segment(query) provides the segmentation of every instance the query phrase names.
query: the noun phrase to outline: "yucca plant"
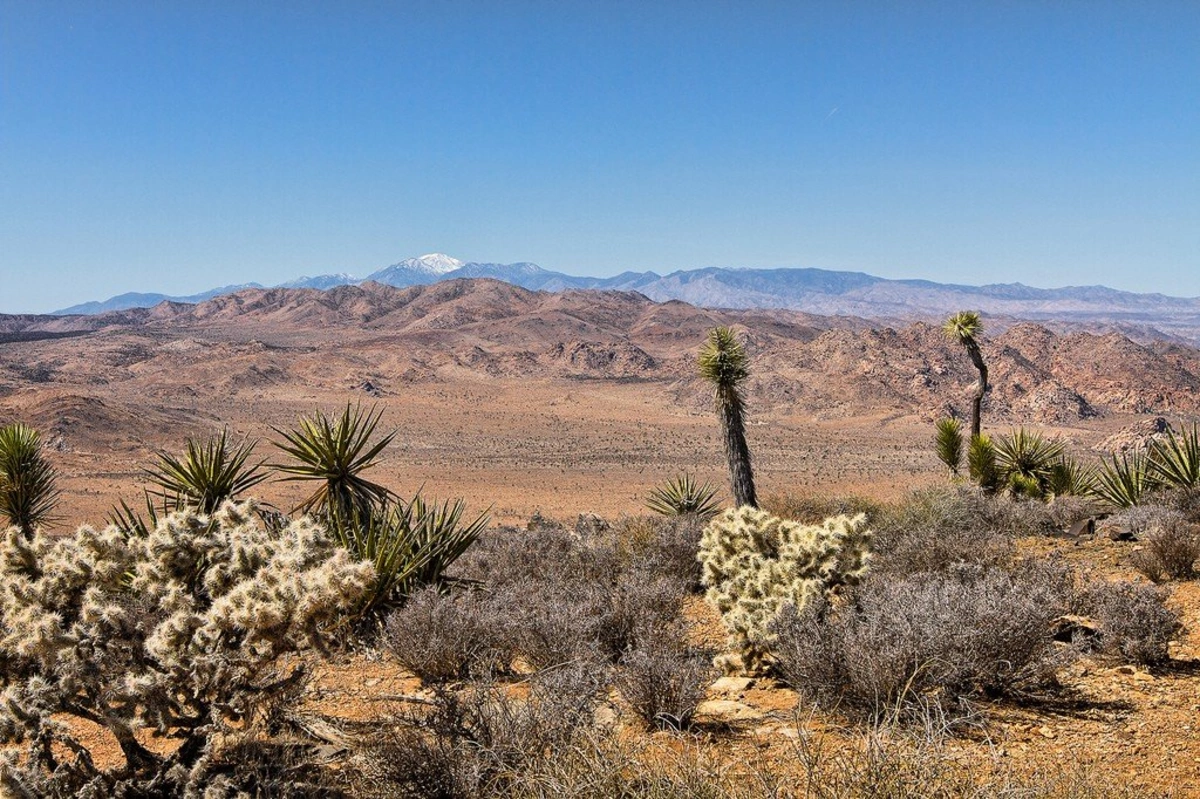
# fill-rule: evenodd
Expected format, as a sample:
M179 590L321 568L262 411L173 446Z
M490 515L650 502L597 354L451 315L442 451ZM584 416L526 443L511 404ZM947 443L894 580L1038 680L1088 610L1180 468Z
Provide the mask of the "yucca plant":
M489 518L486 512L464 524L465 503L462 499L429 504L418 494L407 502L390 499L366 509L365 513L352 507L347 513L333 509L327 519L327 525L338 544L348 550L354 559L371 563L375 569L375 582L360 610L359 620L375 620L420 587L442 582L446 569L457 560L488 526Z
M1047 485L1048 493L1053 496L1086 496L1094 493L1096 481L1096 471L1093 467L1082 464L1072 457L1064 454L1051 468Z
M969 477L984 490L990 492L996 490L1000 482L1000 474L997 464L996 449L990 437L986 435L971 436L968 447L967 460Z
M1143 453L1135 452L1131 454L1121 453L1102 458L1102 464L1096 475L1093 493L1097 498L1117 508L1126 508L1140 505L1147 495L1156 485L1149 467L1149 458Z
M230 442L227 429L223 429L220 434L201 441L191 438L186 439L184 452L180 457L159 451L157 465L145 471L145 475L158 488L152 493L162 499L164 506L172 511L188 507L206 515L213 514L225 501L236 499L244 492L267 479L269 475L262 470L263 462L250 463L250 457L257 442L244 441L235 445Z
M1049 440L1038 433L1019 428L1011 434L999 437L995 445L996 465L1000 474L1000 482L1007 485L1015 495L1043 498L1049 493L1049 485L1055 464L1059 463L1065 454L1063 444Z
M720 503L716 500L717 489L710 483L699 484L691 474L685 472L650 491L646 504L647 509L665 516L695 515L702 518L708 518L716 514L720 508Z
M288 481L318 482L320 486L296 508L295 512L347 519L371 517L374 508L388 504L393 497L389 489L362 476L363 472L375 464L380 454L395 437L395 431L386 434L372 444L371 440L379 424L382 412L374 409L365 412L360 406L347 405L339 417L327 416L319 410L311 417L302 417L294 430L272 429L284 439L274 444L296 462L269 464L273 468L289 476L281 479Z
M1189 430L1177 436L1173 430L1168 430L1166 439L1155 440L1151 444L1147 466L1154 479L1165 487L1179 489L1190 492L1200 488L1200 434L1195 422Z
M957 476L961 467L963 443L962 426L960 420L953 418L944 418L936 421L935 448L937 456L947 467L952 475Z
M52 514L60 496L54 468L44 457L39 433L33 428L18 422L0 428L0 517L8 525L17 526L26 538L33 536L35 528L53 519Z

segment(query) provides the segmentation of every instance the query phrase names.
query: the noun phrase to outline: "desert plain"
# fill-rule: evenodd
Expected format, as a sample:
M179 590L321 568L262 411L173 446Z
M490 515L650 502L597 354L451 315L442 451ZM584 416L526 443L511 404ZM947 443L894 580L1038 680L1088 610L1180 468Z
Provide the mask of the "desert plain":
M948 414L965 415L975 374L965 353L942 335L937 318L884 326L864 319L761 310L712 310L616 292L536 293L486 279L400 289L372 284L330 290L251 290L201 303L79 317L0 317L0 423L21 420L41 430L63 490L57 529L101 522L118 499L139 503L156 451L180 451L185 438L221 431L258 442L256 458L278 461L277 430L316 410L335 412L350 403L382 411L382 428L397 433L371 477L399 493L461 498L499 523L522 525L537 515L572 525L582 513L611 519L642 514L648 490L685 470L726 490L724 456L708 387L696 376L695 353L713 324L733 324L745 337L751 360L748 438L762 495L861 495L884 501L949 478L931 449L933 421ZM1200 350L1178 340L1130 338L1118 331L1054 331L1036 324L1005 319L989 326L982 343L993 386L984 408L984 429L1000 433L1025 425L1055 437L1083 461L1094 461L1159 416L1180 424L1200 414ZM1173 665L1157 673L1112 664L1077 668L1066 679L1097 701L1087 712L1000 708L987 735L950 744L964 762L1017 762L1018 768L1075 765L1149 796L1200 796L1200 748L1192 731L1200 710L1200 595L1193 584L1179 584L1171 597L1189 631L1172 649ZM795 694L763 682L732 697L757 715L727 751L745 753L785 746L798 711ZM411 687L412 678L388 662L352 660L325 671L322 697L341 713L366 714L375 700L370 686ZM1138 579L1128 564L1129 546L1098 537L1088 540L1046 539L1022 543L1030 551L1054 551L1103 574ZM270 482L256 493L286 511L302 497L302 487ZM716 619L701 606L691 611L700 634L720 635Z

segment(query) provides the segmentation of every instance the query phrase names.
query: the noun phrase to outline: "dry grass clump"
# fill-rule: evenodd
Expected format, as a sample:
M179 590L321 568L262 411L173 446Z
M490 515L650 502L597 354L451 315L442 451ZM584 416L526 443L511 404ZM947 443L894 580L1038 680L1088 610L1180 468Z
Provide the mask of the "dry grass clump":
M508 667L514 657L516 644L509 614L490 596L481 591L463 591L449 595L431 586L411 596L403 606L389 617L382 640L384 646L403 666L428 683L462 680L474 673L487 673Z
M883 509L883 505L871 499L854 495L844 496L827 496L816 494L786 492L767 496L760 505L762 509L776 516L806 524L819 524L827 518L841 515L854 516L865 514L872 525Z
M896 575L943 571L964 564L1003 568L1011 563L1015 555L1015 545L1006 525L998 523L996 508L1001 503L1017 504L1012 500L991 498L977 490L956 488L917 491L895 504L887 507L877 518L875 525L875 559L872 569Z
M674 632L664 630L657 636L646 636L640 644L623 655L616 677L616 685L625 701L641 720L652 728L680 730L689 728L698 707L705 697L707 686L715 676L715 671L707 654L686 645L682 638L682 629Z

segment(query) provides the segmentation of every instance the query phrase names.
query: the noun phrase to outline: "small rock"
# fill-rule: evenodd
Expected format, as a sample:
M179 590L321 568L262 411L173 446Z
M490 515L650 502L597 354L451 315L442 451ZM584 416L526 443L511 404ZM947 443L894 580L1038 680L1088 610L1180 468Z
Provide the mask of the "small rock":
M1094 536L1096 520L1094 517L1087 517L1072 524L1068 531L1069 536L1077 538Z
M1100 633L1097 623L1088 617L1069 614L1058 617L1051 622L1051 633L1054 640L1066 643L1070 643L1097 637Z
M702 702L697 708L696 716L712 720L728 722L757 720L765 717L762 712L737 701L716 699Z
M1132 666L1128 665L1123 665L1115 668L1114 671L1115 673L1120 674L1130 675L1135 673L1136 669Z
M1052 739L1056 737L1055 732L1051 729L1045 726L1041 726L1037 731L1043 737L1048 739Z
M710 686L710 693L729 696L735 696L740 695L754 684L753 678L745 677L726 676L718 679Z
M1115 542L1130 542L1138 540L1137 536L1132 530L1119 528L1112 528L1108 534L1108 538Z
M618 715L614 708L608 705L601 705L594 710L593 719L596 726L602 728L615 728L618 723Z

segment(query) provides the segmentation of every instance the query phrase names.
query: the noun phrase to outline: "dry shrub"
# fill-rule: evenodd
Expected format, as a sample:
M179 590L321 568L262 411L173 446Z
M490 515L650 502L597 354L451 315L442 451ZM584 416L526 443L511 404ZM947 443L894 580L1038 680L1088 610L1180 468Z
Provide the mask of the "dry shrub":
M962 564L1003 567L1013 560L1015 548L1011 535L995 522L993 510L997 501L976 490L942 488L915 492L879 515L875 530L875 560L872 565L873 570L894 575L905 575L923 572L940 572Z
M783 493L770 495L761 504L762 509L776 516L806 524L819 524L827 518L841 515L854 516L865 514L872 525L882 510L880 503L864 497L854 496L837 496L831 497L812 494Z
M505 609L482 591L469 591L447 596L431 586L418 592L388 618L383 644L399 663L426 682L441 682L466 678L470 673L480 671L488 672L507 667L512 661L515 648L511 623Z
M1077 603L1080 612L1095 618L1101 625L1100 645L1102 653L1144 665L1156 665L1169 661L1169 644L1182 630L1179 615L1165 604L1169 592L1161 588L1124 582L1098 582L1084 588Z
M701 568L696 555L706 520L694 515L667 517L635 517L623 520L616 528L618 547L625 564L638 564L642 568L677 578L694 594L700 591Z
M663 630L656 636L647 638L636 648L627 651L621 659L616 685L622 696L639 718L652 728L681 730L689 728L700 703L704 700L707 686L715 676L710 656L687 646L682 639L682 631Z
M1054 670L1065 662L1051 635L1051 622L1070 609L1072 579L1064 566L1047 562L1025 565L1013 572L976 565L957 565L938 573L921 573L902 578L869 579L840 607L817 601L801 612L790 609L775 626L778 637L774 650L780 674L798 691L822 707L875 718L891 713L906 715L923 706L933 705L953 714L971 699L1031 693L1054 685Z
M1196 576L1195 563L1200 556L1200 538L1194 525L1190 524L1181 512L1164 508L1144 508L1135 513L1125 512L1117 519L1142 539L1142 548L1132 554L1131 565L1154 583L1160 583L1170 579L1191 579Z
M593 664L579 664L532 676L527 697L491 682L479 680L458 693L439 688L429 705L420 707L378 726L376 733L365 741L346 777L353 795L365 797L427 797L447 799L509 795L514 785L554 753L568 751L581 732L589 727L603 691L604 672Z

